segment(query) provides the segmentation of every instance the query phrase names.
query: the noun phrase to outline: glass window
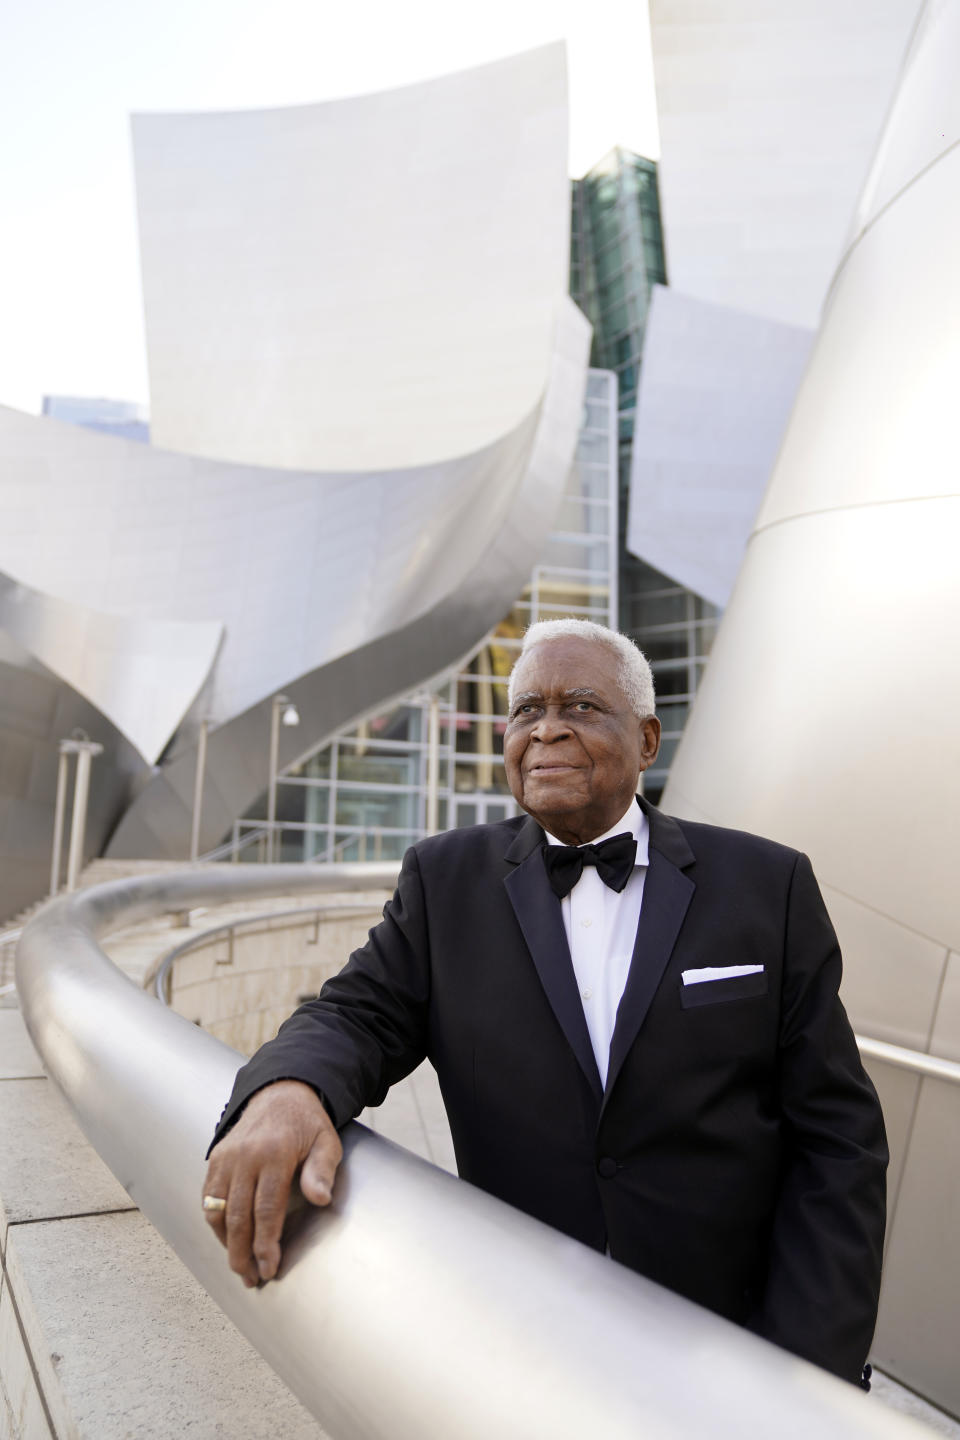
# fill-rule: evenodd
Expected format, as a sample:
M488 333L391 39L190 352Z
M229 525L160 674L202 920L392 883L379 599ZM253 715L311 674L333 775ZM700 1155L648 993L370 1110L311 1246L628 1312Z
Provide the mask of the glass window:
M635 359L635 339L629 332L616 341L613 346L613 359L615 364L619 365L629 361Z
M504 720L476 720L459 715L456 722L455 745L457 759L464 755L488 756L492 755L501 756L503 751Z
M605 435L608 431L608 409L606 404L588 398L585 407L585 413L584 422L589 429L599 431Z
M336 831L334 837L334 859L348 861L362 858L367 859L400 860L410 846L422 837L422 831L411 827L405 834L370 836L352 834L348 831Z
M664 660L686 658L688 650L687 637L685 633L656 636L645 636L641 629L635 637L644 653L655 668L657 661Z
M619 235L620 219L615 209L605 213L593 215L591 227L595 249L599 249L613 241Z
M603 334L601 345L606 350L606 337L611 336L628 331L631 327L631 316L626 303L620 303L614 305L605 312L602 318ZM609 365L605 368L614 368Z
M478 785L478 771L481 765L485 768L490 762L475 760L471 761L466 757L458 757L455 773L455 788L457 792L474 794L482 788ZM489 783L483 787L483 793L508 794L509 790L502 762L495 762L490 766Z
M331 747L328 745L306 760L302 765L291 770L290 774L300 774L309 778L326 778L330 776Z
M649 275L653 280L665 275L663 251L659 244L645 239L643 248L644 262Z
M372 785L413 785L418 783L418 754L392 754L358 753L342 746L340 753L338 768L338 781L351 781Z
M601 252L595 256L595 266L597 278L601 287L622 271L624 267L625 260L619 236Z
M652 805L658 805L665 785L666 773L658 768L643 773L643 795Z
M588 372L586 393L588 398L593 398L608 401L611 389L615 382L613 375Z
M574 489L584 496L599 499L607 499L610 487L610 467L578 463L567 486L568 495Z
M670 735L678 738L686 725L689 714L689 703L668 703L661 704L658 699L657 712L660 718L664 736Z
M718 628L718 623L714 621L701 621L695 626L696 636L696 651L699 656L709 656Z
M672 591L650 592L636 598L633 611L634 624L640 628L658 626L685 622L688 617L688 599L685 591L677 589Z
M610 567L610 555L606 540L600 541L588 536L576 537L566 534L562 538L554 536L549 539L543 553L542 564L550 566L556 566L589 572L593 575L608 575Z
M600 308L604 315L604 324L608 329L612 328L606 314L611 308L622 305L626 301L627 291L627 282L623 273L619 273L605 283L601 281L598 288L598 293Z
M360 827L367 830L382 828L399 829L416 827L419 796L413 794L401 795L372 790L359 792L349 791L337 791L336 824L340 826Z
M669 697L686 696L690 691L691 680L689 664L684 662L675 665L671 663L660 663L656 668L655 685L659 709L661 698L666 701Z
M610 441L607 433L593 430L581 433L577 451L578 460L608 465L610 456ZM606 420L606 411L603 416Z
M563 500L558 515L558 527L566 531L607 537L610 527L610 506L604 502L586 501L578 497L572 497L568 494Z

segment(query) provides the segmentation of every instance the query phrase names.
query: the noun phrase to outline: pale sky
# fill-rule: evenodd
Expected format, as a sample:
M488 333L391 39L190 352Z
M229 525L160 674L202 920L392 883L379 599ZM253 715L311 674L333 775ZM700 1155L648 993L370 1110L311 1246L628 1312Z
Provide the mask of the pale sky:
M129 116L136 111L243 109L308 103L388 88L494 60L562 37L568 41L571 115L571 175L581 174L618 142L655 159L659 151L645 0L487 0L475 5L436 0L161 0L0 0L0 403L36 413L44 393L100 396L149 402L142 318Z

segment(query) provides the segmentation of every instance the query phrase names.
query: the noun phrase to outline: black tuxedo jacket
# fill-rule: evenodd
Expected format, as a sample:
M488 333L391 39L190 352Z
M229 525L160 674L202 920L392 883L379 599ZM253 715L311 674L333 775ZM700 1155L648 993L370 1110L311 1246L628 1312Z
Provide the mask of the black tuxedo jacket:
M886 1148L882 1116L837 993L842 966L835 936L806 857L756 836L672 819L643 804L650 821L650 859L631 970L617 1015L606 1088L602 1089L570 960L559 902L549 887L542 858L543 832L530 817L442 834L415 845L406 855L396 892L364 948L241 1069L215 1138L222 1136L252 1092L279 1078L299 1078L319 1090L338 1126L375 1103L427 1055L438 1072L462 1177L636 1270L848 1379L858 1381L875 1324L883 1237ZM760 964L763 973L684 986L683 970Z

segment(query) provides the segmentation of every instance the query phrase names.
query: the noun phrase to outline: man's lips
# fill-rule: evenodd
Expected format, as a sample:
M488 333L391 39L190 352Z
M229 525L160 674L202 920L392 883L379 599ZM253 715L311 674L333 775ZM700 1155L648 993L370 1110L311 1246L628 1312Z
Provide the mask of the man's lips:
M549 763L543 762L530 767L526 774L531 775L545 775L565 773L573 771L579 767L563 762L553 762Z

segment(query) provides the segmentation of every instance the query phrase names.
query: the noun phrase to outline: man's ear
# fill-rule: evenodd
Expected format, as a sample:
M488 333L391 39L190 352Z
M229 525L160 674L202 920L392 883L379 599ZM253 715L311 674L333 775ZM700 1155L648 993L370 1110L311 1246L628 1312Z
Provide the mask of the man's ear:
M651 716L641 722L641 759L640 768L641 772L645 770L655 762L660 747L661 733L661 724L657 716Z

